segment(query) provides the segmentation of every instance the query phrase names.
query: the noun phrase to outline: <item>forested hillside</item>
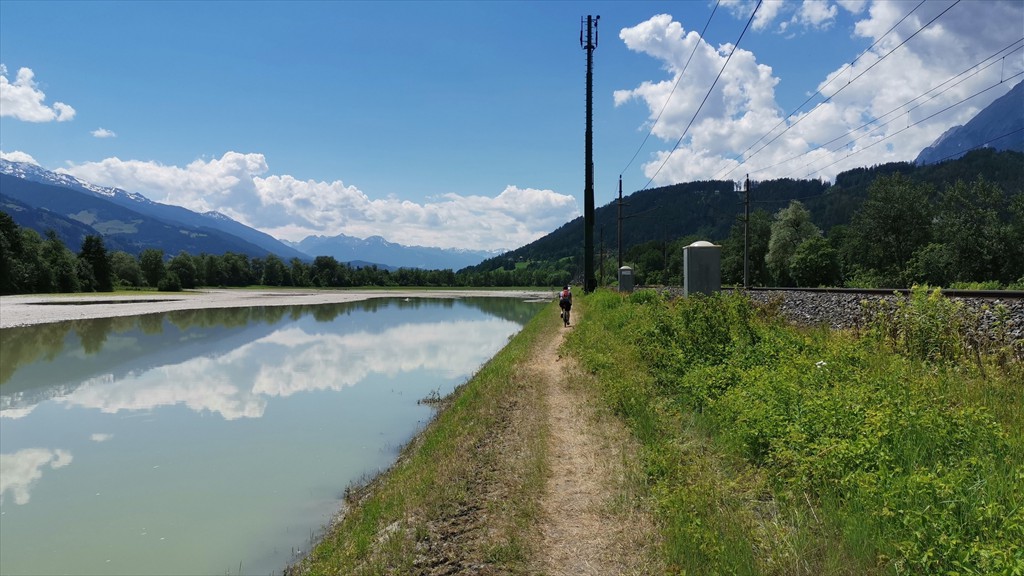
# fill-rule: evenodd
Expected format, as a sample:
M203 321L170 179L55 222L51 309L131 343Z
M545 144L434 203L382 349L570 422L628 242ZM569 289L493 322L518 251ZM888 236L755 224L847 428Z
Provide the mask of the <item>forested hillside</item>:
M1006 286L1020 282L1024 273L1024 153L981 149L949 162L919 167L904 161L839 173L834 184L813 180L787 179L751 182L750 279L752 285L843 285L901 287L920 282L942 285L977 283ZM624 198L622 230L623 264L632 266L641 283L682 283L682 248L695 240L709 240L723 246L723 282L743 282L743 191L731 181L704 181L638 191ZM569 274L577 281L582 281L583 217L528 245L466 270L470 272L514 270ZM595 210L595 245L599 282L614 283L617 269L617 200ZM797 231L787 239L780 234L787 223ZM778 231L772 252L773 229Z

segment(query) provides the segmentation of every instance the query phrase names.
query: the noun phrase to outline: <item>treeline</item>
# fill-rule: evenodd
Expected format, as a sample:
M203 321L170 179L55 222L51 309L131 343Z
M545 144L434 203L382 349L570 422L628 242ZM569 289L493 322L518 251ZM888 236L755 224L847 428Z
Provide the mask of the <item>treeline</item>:
M772 214L760 208L750 213L748 275L751 286L791 286L908 287L915 284L1024 289L1024 193L1009 194L983 177L970 182L959 180L937 192L931 183L912 180L898 173L878 177L868 188L866 199L854 211L849 223L832 226L826 234L812 220L810 210L798 200ZM625 250L624 262L633 267L639 284L682 284L684 247L700 237L689 236L666 242L651 241ZM744 222L737 220L722 244L722 281L728 284L743 284ZM614 282L614 266L604 263Z
M568 274L553 272L548 269L514 269L483 272L461 272L407 268L391 270L375 266L353 267L330 256L318 256L311 263L295 258L287 262L276 256L254 257L236 253L191 255L183 252L168 258L161 249L145 249L137 256L121 251L108 252L101 236L87 236L77 254L65 246L52 231L42 237L34 230L18 226L7 213L0 211L0 294L17 294L63 292L107 292L117 289L155 288L164 291L177 291L201 287L241 287L255 285L286 287L309 287L332 288L370 286L422 287L553 286L568 283Z

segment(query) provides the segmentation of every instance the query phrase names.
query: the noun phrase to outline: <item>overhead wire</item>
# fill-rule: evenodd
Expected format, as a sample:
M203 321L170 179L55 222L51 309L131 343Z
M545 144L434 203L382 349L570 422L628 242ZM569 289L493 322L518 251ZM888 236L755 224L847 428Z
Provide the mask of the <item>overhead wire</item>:
M658 124L687 69L697 49L704 40L706 32L713 17L719 5L721 0L717 0L699 36L699 40L695 44L687 60L682 69L677 76L675 83L650 129L638 148L624 168L620 172L620 174L624 173L632 164L641 151Z
M1001 55L1004 60L1007 55L1024 48L1024 38L1021 38L988 57L953 76L916 97L895 107L887 112L871 119L861 125L822 144L810 150L795 155L768 166L748 171L750 175L776 168L794 160L807 156L853 134L895 113L905 109L909 105L933 92L928 98L905 111L907 115L929 101L993 66L998 62ZM793 171L800 171L814 163L816 159ZM872 132L891 123L891 121L878 125ZM848 142L830 151L835 152L852 142ZM940 90L943 86L955 81L956 82ZM781 177L788 177L794 173L790 172ZM986 61L991 61L986 65L982 66ZM1001 75L1001 82L1005 81Z
M732 47L727 58L715 79L709 88L708 91L673 148L665 157L665 159L644 187L644 189L648 188L667 163L671 156L678 148L709 97L718 81L724 72L743 37L749 28L758 10L762 4L763 0L759 0L738 38Z
M848 155L840 159L820 167L815 171L820 171L824 169L837 164L856 154L859 154L878 145L892 137L902 133L919 124L935 117L962 104L973 97L980 95L994 88L1003 82L999 82L990 86L956 102L939 111L896 131L878 140L872 142L868 145L854 153ZM1019 72L1006 80L1009 80L1024 76L1024 72ZM998 138L1005 137L1011 134L1004 134Z
M925 0L921 0L916 6L887 31L876 39L874 43L866 49L861 52L854 60L847 64L824 85L813 93L809 97L775 125L738 155L740 159L755 146L766 138L779 127L817 96L822 95L822 91L838 78L845 72L853 67L864 55L868 53L914 13L920 6L924 4ZM720 173L716 178L730 174L736 167L724 173ZM815 106L815 109L829 100L827 99ZM741 162L737 167L743 163Z
M727 171L723 176L727 176L748 162L754 157L777 140L783 135L808 117L822 106L866 74L876 66L898 50L954 7L961 2L957 0L905 39L898 45L872 63L855 77L849 80L846 85L841 87L812 109L806 114L788 126L780 133L770 140L748 157L744 159Z

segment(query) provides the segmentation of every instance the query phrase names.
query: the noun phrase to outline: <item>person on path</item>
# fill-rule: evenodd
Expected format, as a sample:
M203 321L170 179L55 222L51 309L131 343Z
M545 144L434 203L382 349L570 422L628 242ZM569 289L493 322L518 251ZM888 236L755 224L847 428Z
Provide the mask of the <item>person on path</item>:
M561 310L561 315L566 325L568 325L568 318L572 305L572 294L569 286L565 285L559 295L559 306Z

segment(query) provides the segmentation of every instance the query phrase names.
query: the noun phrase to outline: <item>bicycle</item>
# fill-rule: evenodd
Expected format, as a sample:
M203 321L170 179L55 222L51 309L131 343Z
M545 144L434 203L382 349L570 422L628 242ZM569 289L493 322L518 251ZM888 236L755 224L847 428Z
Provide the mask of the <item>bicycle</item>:
M561 314L563 321L565 327L568 327L570 323L570 309L567 308L563 308Z

